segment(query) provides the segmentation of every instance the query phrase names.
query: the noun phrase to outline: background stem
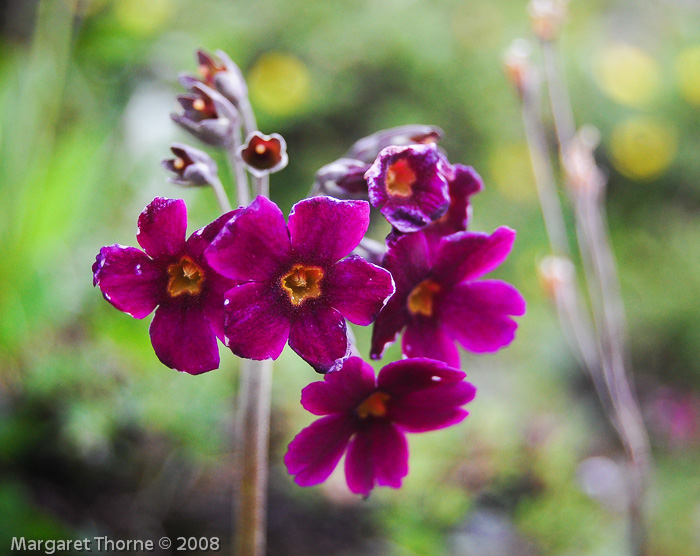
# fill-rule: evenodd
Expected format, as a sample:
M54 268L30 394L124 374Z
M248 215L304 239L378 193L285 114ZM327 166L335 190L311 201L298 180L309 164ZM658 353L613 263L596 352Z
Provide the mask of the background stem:
M266 535L269 429L272 375L272 360L257 361L241 359L235 450L235 468L237 472L238 495L235 514L235 553L239 556L264 556L266 546Z

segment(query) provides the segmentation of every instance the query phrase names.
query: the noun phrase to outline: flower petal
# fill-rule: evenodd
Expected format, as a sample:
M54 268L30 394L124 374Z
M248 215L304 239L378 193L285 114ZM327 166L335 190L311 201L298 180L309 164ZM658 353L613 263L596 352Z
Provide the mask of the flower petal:
M421 318L413 320L408 326L402 338L402 352L408 358L421 357L442 361L455 368L460 368L460 360L458 351L453 341L436 321Z
M473 399L477 389L470 383L465 381L443 384L439 381L434 383L434 386L420 391L413 392L403 397L392 401L389 414L389 418L407 432L424 432L444 428L461 422L469 413L460 407Z
M212 330L202 308L187 302L174 301L159 306L150 327L150 335L153 347L157 356L164 365L189 374L200 374L218 368L219 364L219 353L215 334Z
M389 300L377 317L373 325L370 355L371 359L380 359L387 345L393 343L403 328L409 323L411 318L407 308L407 293L401 295L397 291Z
M395 287L390 273L384 269L369 263L360 257L352 256L339 262L333 266L323 286L325 294L330 305L337 310L352 323L364 326L371 324L394 291Z
M490 235L478 232L462 232L453 234L444 238L440 241L435 259L433 272L435 277L444 284L455 284L463 281L477 278L493 270L503 262L510 252L515 239L515 231L507 227L500 227Z
M289 236L282 212L273 202L264 197L259 196L249 206L227 223L205 252L206 259L211 267L226 277L242 281L265 281L271 279L289 259L291 250Z
M369 227L369 205L366 201L338 200L331 197L320 196L303 200L294 205L289 216L289 229L293 248L297 254L309 262L331 264L348 255L359 243Z
M388 421L375 421L365 429L358 431L349 444L345 464L346 479L349 489L354 493L368 496L375 485L399 488L403 478L408 474L408 447L404 434Z
M289 336L289 346L318 372L328 372L341 363L341 359L349 355L349 345L345 320L339 312L329 307L319 304L315 304L307 302L297 312L291 325Z
M203 258L205 249L211 244L227 223L242 212L243 208L239 208L232 211L227 212L206 226L199 229L191 234L186 243L186 250L189 255L195 257L198 261Z
M187 209L183 200L179 200L156 197L144 210L139 216L138 225L137 241L148 255L156 259L161 258L172 258L180 254L184 248L187 223Z
M448 177L450 202L449 208L445 214L425 229L426 233L435 236L444 236L461 231L466 231L471 214L470 197L483 189L483 183L480 177L473 168L459 164L455 164L450 169L451 177Z
M510 315L519 316L525 313L525 301L514 287L501 281L479 281L471 283L461 284L445 294L438 308L438 315L448 334L459 341L466 349L478 353L495 351L507 345L513 340L517 324Z
M167 278L162 268L142 251L133 247L128 247L116 245L102 247L92 268L93 272L93 284L99 287L105 299L118 309L138 319L143 318L152 312L163 296L167 282Z
M434 387L438 384L451 384L460 382L466 377L465 373L441 361L425 358L411 358L397 361L388 364L381 369L377 378L377 387L395 398L404 396L411 393Z
M301 486L310 486L318 484L327 479L337 465L348 444L350 438L354 431L354 423L352 417L345 415L329 415L318 420L298 433L289 445L284 461L289 473L295 476L294 481Z
M344 362L342 367L336 371L326 374L323 381L311 383L302 390L301 405L308 411L316 415L322 415L351 412L374 391L376 383L373 368L358 357L351 357Z
M237 286L226 292L224 304L225 322L225 333L228 346L235 355L246 358L260 360L279 357L289 336L290 326L290 317L284 304L277 293L268 283L251 282Z
M404 235L395 235L389 243L387 252L382 262L382 266L390 271L395 282L397 293L409 294L417 284L428 276L432 263L432 255L424 233L417 232Z

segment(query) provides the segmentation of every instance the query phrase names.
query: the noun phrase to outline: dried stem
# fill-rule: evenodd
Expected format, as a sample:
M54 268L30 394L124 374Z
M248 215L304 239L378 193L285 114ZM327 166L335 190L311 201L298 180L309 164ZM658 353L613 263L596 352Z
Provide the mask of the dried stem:
M610 244L603 201L604 181L593 159L591 145L589 152L585 152L586 145L578 145L579 152L574 153L574 121L568 93L561 74L557 43L553 41L542 41L546 77L558 140L560 157L563 163L574 206L579 244L582 255L588 288L592 303L595 336L600 366L589 370L593 373L600 370L607 392L606 397L611 405L612 422L617 430L630 462L628 511L632 555L642 556L646 553L644 506L645 493L651 465L651 454L648 437L626 367L624 323L624 311L615 261Z
M266 538L268 459L272 372L272 360L257 361L241 360L235 450L237 477L237 500L235 516L235 553L239 556L261 556L265 554Z

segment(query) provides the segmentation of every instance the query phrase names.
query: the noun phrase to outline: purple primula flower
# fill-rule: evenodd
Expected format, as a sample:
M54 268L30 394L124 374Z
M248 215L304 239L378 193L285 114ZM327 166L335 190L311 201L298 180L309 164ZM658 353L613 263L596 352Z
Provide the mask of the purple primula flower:
M379 360L386 345L394 341L399 333L405 328L402 344L403 354L408 357L429 357L443 361L452 366L459 367L460 361L454 342L458 342L467 350L478 353L494 351L509 344L513 339L518 324L510 317L524 315L526 302L513 286L498 280L476 280L500 265L510 252L516 233L507 227L500 227L492 235L476 232L460 232L444 237L437 242L431 240L422 232L400 236L391 242L382 265L393 274L396 284L396 292L376 319L374 326L370 356Z
M227 224L205 253L209 264L220 273L241 283L225 294L225 330L228 347L238 356L258 360L278 357L288 340L291 348L319 372L330 371L350 354L345 319L360 325L370 325L395 289L390 273L356 256L345 258L360 242L369 225L369 207L366 201L341 201L328 197L315 197L301 201L292 207L288 227L280 209L267 198L257 197L252 204Z
M449 165L444 157L439 152L436 145L431 143L423 145L391 146L382 150L377 158L365 175L368 185L369 199L373 206L378 209L395 228L404 233L418 231L443 215L448 208L450 201L448 182L445 175L449 170Z
M300 432L290 443L284 460L290 474L295 475L295 482L301 486L317 485L327 479L347 449L345 471L347 483L352 492L367 496L375 485L399 488L403 478L408 472L408 451L405 432L424 432L444 428L462 421L469 413L460 407L471 401L476 391L474 386L464 380L465 374L438 361L427 359L407 359L388 364L379 373L376 379L372 368L360 358L352 357L336 372L327 374L324 381L310 384L302 390L301 404L311 413L324 416Z
M254 131L246 138L246 142L238 150L238 155L246 165L249 171L256 177L262 177L272 173L277 172L285 168L288 163L288 156L286 150L286 143L283 137L277 133L273 133L269 136L263 134L258 131Z
M223 294L236 283L216 273L205 260L204 251L228 220L240 210L229 212L185 239L187 215L184 201L157 197L144 210L139 217L137 239L143 250L114 244L101 249L93 266L94 285L99 286L106 300L118 309L138 319L144 318L155 309L155 315L150 327L151 340L156 354L162 363L171 368L192 374L199 374L219 367L219 354L216 340L217 336L223 341Z

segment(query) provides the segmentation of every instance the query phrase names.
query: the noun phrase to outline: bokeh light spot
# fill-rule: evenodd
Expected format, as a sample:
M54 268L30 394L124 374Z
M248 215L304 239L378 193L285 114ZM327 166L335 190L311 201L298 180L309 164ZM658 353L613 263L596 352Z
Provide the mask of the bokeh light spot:
M528 149L526 143L503 143L494 147L490 154L489 161L490 174L495 185L506 198L513 201L530 201L536 199L536 192Z
M309 95L311 79L308 69L299 59L290 54L278 52L271 52L260 57L250 71L249 80L249 88L253 104L273 115L287 115L299 110L307 101Z
M605 94L615 101L621 104L636 107L648 105L656 96L661 84L661 74L658 62L640 48L625 44L615 44L607 47L599 55L594 68L594 74L597 84Z
M150 0L146 2L139 0L120 0L114 3L114 13L115 17L121 26L126 30L135 34L146 36L152 34L161 29L169 18L173 7L171 0Z
M676 71L682 97L691 104L700 105L700 44L683 50L678 56L676 62Z
M662 174L668 167L675 157L677 146L677 130L671 125L646 116L636 116L617 125L613 130L611 140L611 153L614 166L624 175L633 179L652 179Z

